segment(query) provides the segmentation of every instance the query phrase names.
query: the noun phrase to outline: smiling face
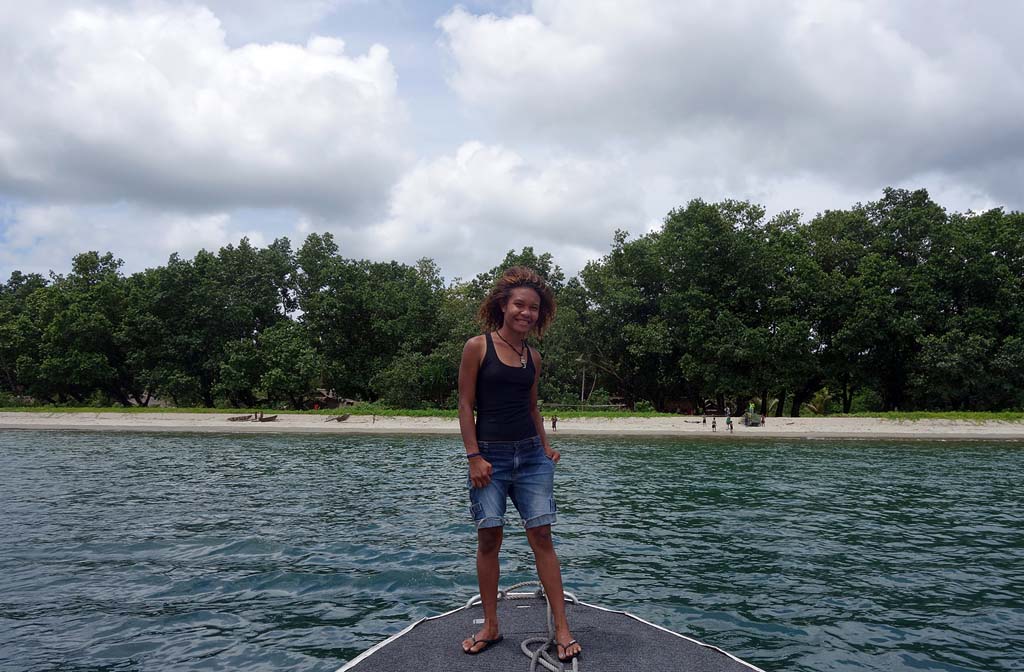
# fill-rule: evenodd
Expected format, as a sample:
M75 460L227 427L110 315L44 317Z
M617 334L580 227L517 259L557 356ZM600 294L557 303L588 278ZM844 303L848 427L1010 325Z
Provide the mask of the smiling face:
M507 301L501 306L504 319L504 326L525 338L539 318L541 305L541 298L537 291L528 287L516 287L511 289Z

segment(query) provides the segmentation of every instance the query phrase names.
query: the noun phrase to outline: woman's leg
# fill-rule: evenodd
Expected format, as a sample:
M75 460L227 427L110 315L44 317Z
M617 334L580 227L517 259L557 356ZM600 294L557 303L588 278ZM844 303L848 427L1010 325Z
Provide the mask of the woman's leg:
M482 640L493 640L499 636L499 628L497 614L497 596L500 572L499 553L503 537L503 528L499 526L478 529L477 569L479 586L484 614L484 624L475 636L477 642L475 646L471 637L463 641L463 650L468 651L479 651L488 646Z
M543 525L527 529L528 540L534 553L538 574L551 606L556 642L566 644L573 639L567 621L564 604L564 594L559 561L553 545L550 525ZM558 651L560 657L570 657L581 652L580 644L574 644Z

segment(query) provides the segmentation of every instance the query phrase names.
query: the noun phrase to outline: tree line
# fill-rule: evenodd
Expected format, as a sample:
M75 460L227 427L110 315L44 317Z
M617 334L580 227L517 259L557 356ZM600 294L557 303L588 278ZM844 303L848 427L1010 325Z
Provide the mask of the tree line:
M767 218L763 207L744 201L705 202L697 199L668 213L660 229L634 239L617 232L608 253L568 279L550 255L525 247L473 279L445 282L436 263L426 258L412 265L345 258L331 234L311 234L296 251L285 237L259 249L247 240L187 259L172 254L166 265L127 275L111 252L77 254L67 275L13 273L0 290L0 397L41 403L147 405L156 397L179 406L309 408L318 388L335 390L339 396L408 408L456 406L458 362L465 339L478 332L474 312L499 271L512 263L531 266L549 279L559 302L556 322L538 347L546 361L540 396L546 403L621 403L632 408L678 411L754 403L765 413L897 410L1005 410L1024 406L1024 213L995 210L950 214L921 190L886 189L878 201L820 214L805 222L795 210Z

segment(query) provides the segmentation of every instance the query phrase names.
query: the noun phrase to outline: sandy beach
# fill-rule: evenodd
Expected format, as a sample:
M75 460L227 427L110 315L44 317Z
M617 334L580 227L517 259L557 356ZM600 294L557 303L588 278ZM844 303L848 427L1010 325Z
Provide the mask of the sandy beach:
M745 427L734 417L734 432L728 432L723 418L719 418L717 432L711 432L711 421L703 425L698 417L679 416L647 418L559 418L557 432L547 432L555 436L603 435L612 436L653 436L728 439L786 438L915 439L944 440L1024 440L1024 423L993 421L978 422L928 419L899 421L874 418L833 418L825 417L769 418L766 427ZM0 430L59 430L228 433L401 434L459 434L457 419L395 416L354 415L342 423L330 421L323 415L279 415L274 422L228 421L235 414L143 413L90 413L0 412Z

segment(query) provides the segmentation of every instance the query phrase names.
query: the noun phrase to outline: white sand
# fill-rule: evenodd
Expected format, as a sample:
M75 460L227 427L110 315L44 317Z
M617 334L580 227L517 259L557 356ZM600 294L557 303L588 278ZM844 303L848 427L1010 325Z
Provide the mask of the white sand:
M712 433L710 418L704 426L698 417L679 416L650 418L599 418L559 419L557 432L551 432L548 422L548 435L671 436L724 439L779 438L856 438L947 439L1024 440L1024 422L928 420L898 421L870 418L768 418L766 427L745 427L734 417L734 433L727 432L723 417L719 418L717 432ZM395 434L459 434L457 419L383 416L353 416L344 422L327 422L324 415L279 415L275 422L229 422L227 418L238 414L138 413L74 413L0 412L0 430L14 429L171 432L255 433L315 433L338 434L376 433Z

